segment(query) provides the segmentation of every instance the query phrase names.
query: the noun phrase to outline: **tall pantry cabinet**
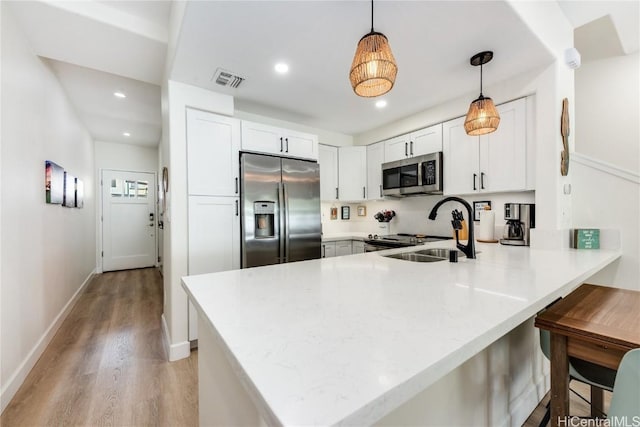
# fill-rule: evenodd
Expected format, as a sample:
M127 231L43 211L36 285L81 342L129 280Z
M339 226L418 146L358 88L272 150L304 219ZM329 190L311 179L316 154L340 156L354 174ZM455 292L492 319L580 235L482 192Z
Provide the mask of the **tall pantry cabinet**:
M240 120L187 108L187 154L188 202L188 275L217 272L240 268L239 160L240 140ZM197 313L190 301L189 306L189 340L197 340Z

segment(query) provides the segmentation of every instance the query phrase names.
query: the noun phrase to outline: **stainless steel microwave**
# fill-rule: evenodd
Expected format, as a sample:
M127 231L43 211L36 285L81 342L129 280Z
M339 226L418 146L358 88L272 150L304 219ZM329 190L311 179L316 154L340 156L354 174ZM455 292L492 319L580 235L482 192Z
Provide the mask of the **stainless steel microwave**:
M385 196L401 196L421 194L442 194L443 185L442 156L442 152L434 153L382 164L382 194Z

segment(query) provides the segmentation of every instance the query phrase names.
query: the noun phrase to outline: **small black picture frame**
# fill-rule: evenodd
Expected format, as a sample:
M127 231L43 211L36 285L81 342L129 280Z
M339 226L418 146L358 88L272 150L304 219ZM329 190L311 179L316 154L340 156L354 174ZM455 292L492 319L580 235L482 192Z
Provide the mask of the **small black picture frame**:
M474 210L474 221L479 221L480 219L480 212L484 210L485 206L489 206L490 209L491 207L491 201L475 201L473 202Z
M348 206L342 206L341 209L341 219L344 220L349 220L350 218L350 207Z

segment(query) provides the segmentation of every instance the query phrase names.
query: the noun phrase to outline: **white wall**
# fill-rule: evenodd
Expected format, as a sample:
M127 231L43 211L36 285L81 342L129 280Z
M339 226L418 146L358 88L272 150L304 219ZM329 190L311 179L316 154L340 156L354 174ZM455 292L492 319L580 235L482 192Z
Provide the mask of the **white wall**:
M637 52L631 55L614 57L585 63L576 71L575 78L576 91L575 122L575 150L579 153L636 173L640 173L640 102L638 97L640 93L640 57Z
M451 211L456 208L464 213L464 217L468 220L468 216L464 207L456 202L450 202L440 207L436 220L428 220L427 216L433 207L444 196L418 196L399 199L389 199L381 201L370 201L356 204L336 202L321 202L323 233L328 236L333 233L360 232L375 234L385 234L408 233L447 236L452 236ZM504 204L512 202L517 203L534 203L535 193L530 191L513 193L496 193L484 195L464 196L473 209L472 201L491 201L496 218L494 238L501 238L505 223L504 216ZM342 206L350 206L350 220L340 220L340 208L338 212L338 220L330 220L330 208ZM373 217L375 213L382 210L394 210L397 216L389 223L379 223ZM357 206L366 206L366 217L357 216ZM477 221L474 226L480 227Z
M100 169L109 169L148 172L158 172L158 147L145 147L128 144L100 141L95 141L95 164L97 174Z
M95 204L94 181L94 145L90 136L77 117L53 73L34 54L17 25L6 2L1 2L2 117L1 222L2 268L0 289L2 294L0 376L2 410L7 405L53 336L81 288L95 269ZM45 204L44 165L45 160L52 160L84 181L84 209L77 209Z
M617 287L640 290L638 278L640 274L640 177L640 102L639 97L640 56L636 54L610 58L584 63L576 72L575 152L594 161L584 162L572 161L570 171L573 176L573 223L575 227L610 229L620 229L622 258L588 280L592 283L611 285Z

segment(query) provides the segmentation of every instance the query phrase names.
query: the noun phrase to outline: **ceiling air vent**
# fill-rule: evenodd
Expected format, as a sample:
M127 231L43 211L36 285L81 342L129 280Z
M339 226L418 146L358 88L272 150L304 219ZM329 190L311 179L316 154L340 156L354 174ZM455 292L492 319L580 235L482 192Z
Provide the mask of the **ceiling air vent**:
M237 88L245 79L245 78L224 69L218 68L214 74L212 79L215 83L226 87Z

